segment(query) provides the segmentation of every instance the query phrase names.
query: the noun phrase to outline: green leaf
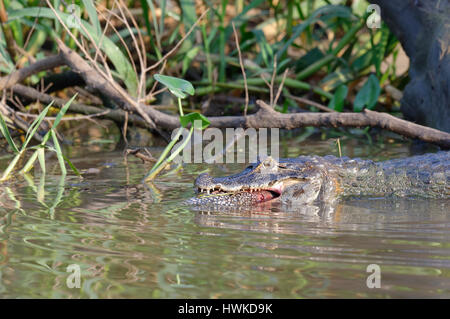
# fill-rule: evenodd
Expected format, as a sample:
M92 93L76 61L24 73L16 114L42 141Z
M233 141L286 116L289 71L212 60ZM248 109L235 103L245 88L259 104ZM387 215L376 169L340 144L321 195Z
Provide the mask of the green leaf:
M325 56L322 51L318 48L314 48L308 52L300 58L296 60L295 65L296 72L298 72L302 70L307 68L307 67L323 58Z
M185 127L190 123L194 124L196 129L200 129L203 130L207 128L210 124L210 122L206 117L199 113L193 112L195 113L190 113L180 117L180 122L183 127ZM201 121L200 123L195 121Z
M62 118L65 114L73 101L77 95L76 93L60 110L57 115L54 122L53 123L52 129L55 129L58 125ZM48 131L44 137L41 143L41 145L45 145L50 137L51 131Z
M0 177L0 182L7 180L10 176L11 173L16 165L22 154L22 151L18 153L10 163L4 172L1 178Z
M360 112L366 107L369 109L373 109L377 102L380 94L381 90L378 79L375 75L371 74L365 84L357 94L354 101L354 106L353 108L355 112Z
M36 160L38 156L38 153L39 149L36 149L36 150L28 160L20 172L22 173L26 173L31 170L31 169L34 165L34 163Z
M88 34L105 53L111 61L120 77L127 87L129 93L134 94L137 92L138 82L137 76L130 62L118 46L117 46L106 36L102 36L102 34L97 34L96 29L86 21L80 18L80 20L84 28L76 27L83 35L89 39ZM59 21L52 10L50 8L42 7L30 7L22 9L8 12L8 22L17 19L26 17L45 18L54 19L55 21ZM57 14L66 25L69 19L72 15L56 10Z
M73 164L66 156L62 154L62 155L64 159L72 170L77 176L81 176L81 174L78 170Z
M15 143L10 134L6 123L4 120L2 113L0 111L0 131L5 139L6 139L11 148L13 149L14 153L19 153L19 151Z
M92 24L95 29L97 35L100 36L101 34L101 26L98 17L97 12L92 0L83 0L83 3L86 10L88 12L89 18Z
M344 102L346 97L348 93L348 87L345 85L341 85L335 92L328 106L330 108L339 112L342 112L344 106Z
M34 135L48 112L48 111L53 104L54 102L53 100L39 115L33 122L29 128L25 137L25 141L21 148L22 152L26 147L31 140Z
M182 75L184 75L189 67L191 63L197 54L201 47L197 46L189 50L185 55L182 62Z
M319 8L312 13L308 18L297 25L293 28L293 32L291 37L286 41L282 48L278 51L277 56L281 57L288 48L303 32L309 26L314 24L319 20L326 21L337 17L349 19L351 18L351 11L348 7L340 5L326 5Z
M45 160L45 149L42 147L36 151L38 156L38 158L43 175L46 171Z
M64 162L64 158L62 154L61 148L57 137L55 132L54 129L52 129L50 130L52 138L57 156L58 161L60 166L61 172L62 175L66 175L67 173Z
M154 76L155 80L156 80L164 85L169 89L171 93L180 98L184 98L188 95L184 94L187 93L190 95L194 95L195 91L195 90L191 83L185 80L174 77L162 75L160 74L155 74Z

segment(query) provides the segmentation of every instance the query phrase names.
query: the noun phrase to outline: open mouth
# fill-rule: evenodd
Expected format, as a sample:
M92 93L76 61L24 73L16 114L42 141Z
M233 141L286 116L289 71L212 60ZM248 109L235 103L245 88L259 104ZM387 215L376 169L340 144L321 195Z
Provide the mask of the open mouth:
M219 196L238 196L242 198L246 198L253 203L260 203L269 201L277 198L281 196L281 189L275 188L241 188L237 190L225 190L220 187L216 187L212 189L204 189L200 188L197 188L197 192L200 196L204 195Z

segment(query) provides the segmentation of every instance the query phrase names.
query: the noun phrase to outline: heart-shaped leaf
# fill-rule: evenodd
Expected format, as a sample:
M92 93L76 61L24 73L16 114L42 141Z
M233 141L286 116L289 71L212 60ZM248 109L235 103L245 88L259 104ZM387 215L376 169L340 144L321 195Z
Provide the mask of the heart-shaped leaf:
M195 90L191 83L185 80L174 77L162 75L160 74L155 74L154 76L155 80L156 80L166 86L170 91L174 95L179 98L184 98L188 95L186 94L193 95L194 95L195 91Z
M194 112L196 113L190 113L180 117L180 122L183 127L185 127L190 123L192 123L196 129L200 129L202 130L206 128L210 125L210 121L204 116L202 114L198 113Z

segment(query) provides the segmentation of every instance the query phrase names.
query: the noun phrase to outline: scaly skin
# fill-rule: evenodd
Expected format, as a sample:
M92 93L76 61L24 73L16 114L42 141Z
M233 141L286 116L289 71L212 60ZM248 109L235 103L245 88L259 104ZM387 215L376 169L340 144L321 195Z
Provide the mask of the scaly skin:
M332 156L303 156L296 158L275 160L270 157L248 167L240 173L230 176L213 178L206 173L199 176L194 183L199 194L196 198L189 199L187 203L193 205L249 206L276 199L285 204L309 204L314 202L333 203L339 199L351 196L414 196L430 198L450 198L450 152L438 152L440 153L422 155L376 163L370 160L339 158Z

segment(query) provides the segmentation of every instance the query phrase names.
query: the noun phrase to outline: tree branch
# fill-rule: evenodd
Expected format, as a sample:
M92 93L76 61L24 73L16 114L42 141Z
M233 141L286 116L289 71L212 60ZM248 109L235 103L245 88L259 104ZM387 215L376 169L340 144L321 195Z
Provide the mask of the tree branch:
M4 77L0 77L0 90L6 89L10 88L16 84L22 82L26 78L34 74L42 71L51 69L64 64L64 61L60 55L54 55L56 56L51 56L40 60L28 66L18 70Z
M29 100L42 102L44 104L48 104L53 101L55 101L53 106L60 108L67 102L66 100L54 97L44 93L42 93L35 89L19 84L17 84L12 87L12 91L20 96ZM104 108L95 107L74 102L69 106L69 111L72 112L87 115L98 115L106 111ZM100 116L99 117L111 120L118 123L124 123L126 119L126 112L120 109L114 109L107 113ZM128 121L139 127L150 128L148 124L139 115L132 114L128 116Z
M258 112L245 117L239 116L210 117L211 127L225 128L230 127L277 128L291 129L308 126L321 127L363 127L368 126L386 129L404 136L435 144L447 149L450 149L450 134L403 120L387 114L366 110L361 113L305 113L285 114L276 112L267 104L260 100L256 103L261 107ZM178 117L161 112L151 107L137 102L121 87L115 82L104 78L80 56L59 41L62 60L85 80L86 84L96 89L112 100L124 110L112 110L112 111L102 116L122 123L126 120L125 110L132 110L137 111L139 115L129 114L129 120L137 126L159 130L164 129L174 129L180 126ZM45 103L55 100L55 105L61 107L66 101L41 93L36 90L16 83L12 89L16 93L34 100L39 100ZM87 115L101 113L105 109L75 103L71 104L70 111ZM23 79L25 74L31 74L36 70L42 70L43 64L34 65L32 68L28 67L16 72L21 72L9 79ZM47 67L61 63L58 58L53 57L53 63L46 63Z

